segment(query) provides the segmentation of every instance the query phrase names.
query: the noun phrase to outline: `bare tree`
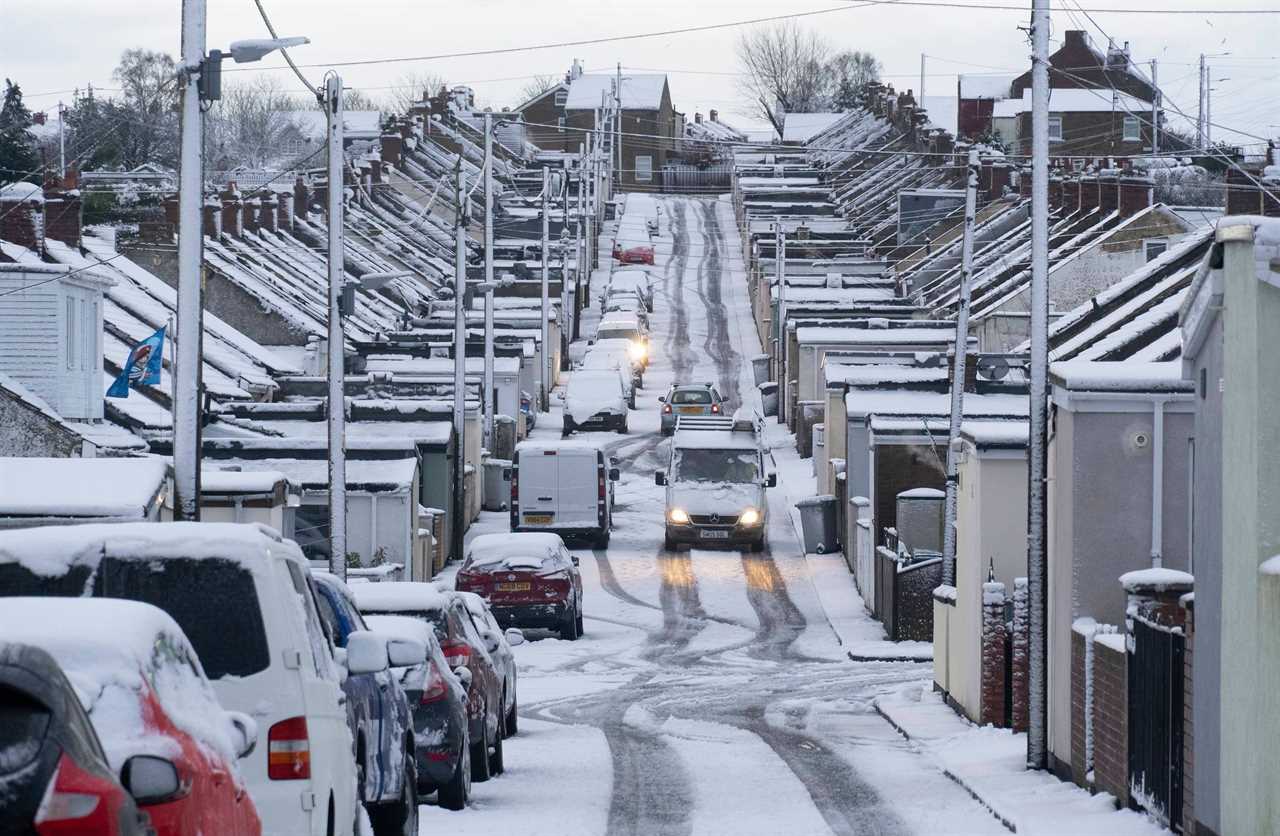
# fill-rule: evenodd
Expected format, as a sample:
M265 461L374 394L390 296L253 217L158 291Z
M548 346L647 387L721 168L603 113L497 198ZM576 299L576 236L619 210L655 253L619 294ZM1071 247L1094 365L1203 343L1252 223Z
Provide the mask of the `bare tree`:
M839 111L850 111L858 105L861 92L867 83L878 80L882 68L879 60L870 53L857 50L839 52L829 61L834 88L832 92L832 106Z
M411 72L399 76L394 82L394 87L384 98L384 109L399 113L407 112L413 105L422 100L424 96L435 96L446 83L445 78L437 74L426 72Z
M266 167L286 152L283 142L292 122L288 112L297 109L298 103L285 92L283 84L278 77L264 75L246 83L223 84L222 97L209 112L206 123L206 146L210 168L217 170L228 170L240 165L252 167Z
M812 30L804 29L791 19L767 26L755 28L743 34L737 43L736 50L742 76L739 82L741 91L750 104L750 113L767 118L781 136L783 115L792 112L814 112L830 106L831 70L829 65L832 49L828 41Z
M129 115L129 122L118 129L122 165L129 168L148 162L159 162L170 165L176 163L177 133L177 101L176 66L172 57L167 54L141 48L132 48L124 51L112 76L121 88L122 106Z
M374 111L382 109L381 103L372 96L358 88L343 88L343 106L346 111ZM316 106L320 107L318 101Z
M559 84L560 80L557 76L549 74L532 76L528 82L523 86L519 94L521 102L526 102L546 92Z

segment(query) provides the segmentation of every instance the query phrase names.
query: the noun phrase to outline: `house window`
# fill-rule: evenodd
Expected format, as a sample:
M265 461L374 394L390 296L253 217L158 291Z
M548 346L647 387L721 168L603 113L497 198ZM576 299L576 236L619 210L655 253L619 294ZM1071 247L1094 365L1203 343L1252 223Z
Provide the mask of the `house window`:
M558 132L563 133L565 132L566 122L566 118L562 116L558 118L557 122Z
M568 91L565 89L560 89L556 91L554 98L554 105L558 108L563 107L567 104Z
M1123 131L1123 141L1130 142L1141 142L1141 129L1140 120L1135 116L1127 116L1124 118Z
M1061 115L1050 115L1048 127L1050 141L1063 141L1063 123Z
M1168 243L1167 239L1154 239L1145 242L1145 260L1148 262L1152 261L1158 257L1168 249Z
M77 369L77 335L75 298L68 296L66 300L66 344L65 348L66 354L66 369L71 370Z
M638 182L648 182L652 180L652 155L635 156L635 180Z

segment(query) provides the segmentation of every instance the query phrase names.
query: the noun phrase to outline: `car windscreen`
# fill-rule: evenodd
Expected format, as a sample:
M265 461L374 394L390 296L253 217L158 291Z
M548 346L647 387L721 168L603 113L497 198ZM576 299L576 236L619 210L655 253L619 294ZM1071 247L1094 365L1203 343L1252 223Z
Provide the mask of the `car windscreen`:
M693 405L697 404L706 405L712 402L710 391L705 389L687 389L685 390L676 390L672 395L670 402L676 405Z
M752 450L714 449L678 449L674 457L676 480L685 481L723 483L753 483L759 480L758 454Z
M630 340L640 338L636 329L629 327L622 327L620 328L602 328L597 331L596 337L597 341L608 339L625 339Z
M431 624L433 628L438 641L447 641L448 635L445 612L441 610L404 610L400 609L390 610L381 610L365 607L360 611L365 615L385 615L414 617L424 620Z
M0 776L22 771L39 755L50 723L51 715L47 707L24 692L0 684L0 768Z

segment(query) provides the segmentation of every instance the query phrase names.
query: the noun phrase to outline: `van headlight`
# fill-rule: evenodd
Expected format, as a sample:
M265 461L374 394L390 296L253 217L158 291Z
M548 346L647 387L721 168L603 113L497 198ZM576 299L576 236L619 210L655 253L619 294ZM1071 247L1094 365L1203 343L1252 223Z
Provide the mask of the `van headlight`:
M675 524L682 525L688 524L690 520L689 516L684 509L677 507L669 510L668 515L669 521Z
M754 508L746 508L739 517L739 524L746 527L751 527L757 525L761 519L760 512Z

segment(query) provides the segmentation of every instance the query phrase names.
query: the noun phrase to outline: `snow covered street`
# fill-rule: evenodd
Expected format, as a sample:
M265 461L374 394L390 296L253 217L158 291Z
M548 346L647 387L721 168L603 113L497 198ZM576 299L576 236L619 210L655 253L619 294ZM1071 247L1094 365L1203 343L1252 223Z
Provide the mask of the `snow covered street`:
M985 809L920 755L873 709L874 698L929 682L928 663L850 661L820 601L811 565L800 551L787 507L786 468L772 493L768 550L764 553L702 550L663 552L663 492L652 480L667 442L659 433L658 397L670 381L714 381L733 407L752 404L751 356L759 354L730 202L726 200L666 198L655 263L663 276L652 321L651 364L627 435L597 434L622 466L612 543L607 551L578 550L585 589L586 635L574 644L531 630L532 641L515 649L520 668L520 733L506 743L507 773L475 788L472 808L463 815L424 805L421 833L646 834L1006 833ZM506 514L492 513L472 529L477 533L506 530ZM553 413L532 435L549 439L559 435L558 414Z

